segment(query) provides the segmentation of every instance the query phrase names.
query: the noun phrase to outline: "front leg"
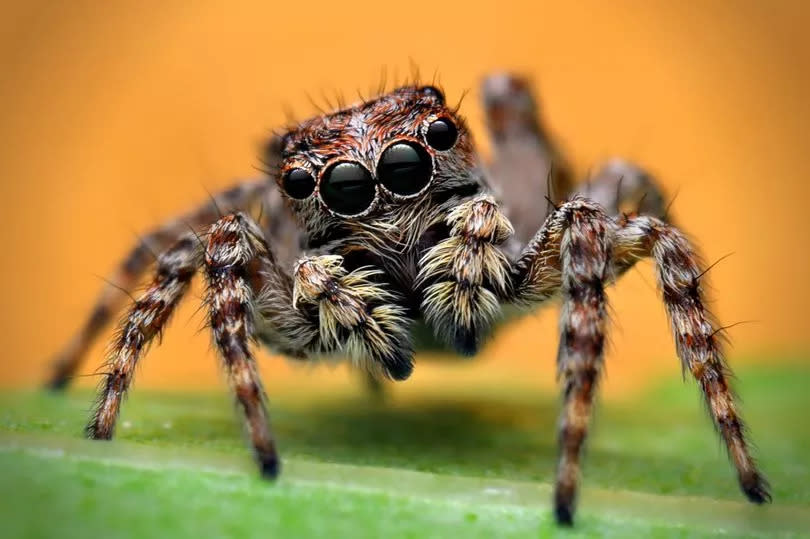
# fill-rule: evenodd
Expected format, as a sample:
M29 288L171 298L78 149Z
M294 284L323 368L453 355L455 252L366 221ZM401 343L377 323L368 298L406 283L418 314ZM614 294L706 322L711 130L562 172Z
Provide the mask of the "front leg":
M383 274L381 270L370 268L362 268L349 272L342 265L343 257L334 255L303 257L295 266L294 277L293 308L302 303L309 303L317 306L321 347L328 353L345 353L376 377L382 376L397 380L403 380L409 377L413 369L413 353L409 335L410 322L404 306L397 304L398 296L384 288L379 279Z
M500 312L500 298L506 297L508 285L508 261L498 246L513 234L513 228L492 197L483 194L458 206L448 215L446 223L450 231L449 236L430 249L421 260L417 284L423 292L421 307L426 321L434 330L437 337L456 349L460 354L471 355L476 353L486 332Z

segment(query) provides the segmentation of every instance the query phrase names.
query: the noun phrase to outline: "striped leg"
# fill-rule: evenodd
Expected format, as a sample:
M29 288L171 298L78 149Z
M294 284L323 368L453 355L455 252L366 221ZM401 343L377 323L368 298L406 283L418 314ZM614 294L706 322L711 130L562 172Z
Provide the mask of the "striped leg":
M268 478L275 478L279 472L280 466L274 439L270 430L265 397L250 346L256 337L255 298L264 287L266 271L275 269L273 261L259 229L250 219L240 213L220 219L211 229L205 256L205 268L208 287L206 300L209 308L210 323L216 345L223 362L229 383L246 420L247 429L261 474Z
M559 424L559 438L560 452L555 485L554 501L557 520L564 524L572 524L580 469L580 458L590 419L594 395L602 366L606 319L606 304L604 285L608 278L611 249L608 221L599 209L571 206L566 217L567 225L563 233L560 249L563 304L560 325L561 337L558 355L558 371L563 383L563 407Z
M138 360L155 336L159 335L175 307L186 292L196 269L204 264L208 287L206 301L209 308L210 325L233 391L246 419L248 429L262 475L271 479L279 473L279 463L274 441L269 428L264 395L249 347L261 325L274 340L273 345L294 355L305 357L319 346L317 342L317 325L292 307L292 279L279 268L267 246L257 225L241 213L222 218L210 228L205 250L195 234L188 234L159 258L154 282L134 305L126 319L111 354L108 373L91 421L86 430L89 438L108 439L112 437L121 402L130 384ZM269 300L271 296L285 303L284 308Z
M761 504L771 500L768 482L757 468L745 438L745 431L728 380L729 370L724 360L721 342L721 332L706 309L700 280L703 275L697 257L687 239L675 228L654 217L640 216L628 220L618 232L616 243L616 264L619 269L631 265L638 257L649 256L655 260L658 281L670 321L678 355L684 368L691 372L701 388L713 420L723 439L736 469L741 488L750 501Z
M268 186L268 180L254 180L244 182L215 196L213 200L189 213L167 223L146 235L129 253L121 263L102 290L89 317L81 328L60 352L53 363L53 371L46 385L52 389L63 389L77 371L89 348L123 305L126 298L125 294L132 291L155 260L155 253L160 253L167 249L191 228L198 229L208 226L218 218L220 210L225 211L246 208L261 198Z
M563 205L549 216L544 226L527 247L517 264L514 275L516 300L522 303L542 302L561 292L563 303L560 324L560 341L558 355L558 374L563 384L563 401L559 424L559 458L554 491L554 508L558 522L568 525L572 524L580 470L580 460L591 414L594 396L602 366L606 324L606 301L604 287L610 278L610 260L612 249L612 222L599 205L580 199L576 199Z
M174 246L159 257L153 282L131 308L123 323L107 363L107 371L92 419L85 429L88 437L96 439L111 439L121 402L131 382L137 362L155 336L159 335L176 306L187 290L200 261L202 249L196 237L190 234L180 239Z
M656 261L658 278L676 342L679 357L701 386L714 421L724 440L737 471L742 490L753 503L770 501L769 486L752 459L729 384L716 327L706 309L700 282L702 275L696 255L682 233L658 218L647 216L620 217L617 221L608 217L600 205L577 197L557 209L529 244L513 268L513 301L525 304L541 303L561 293L563 300L559 357L559 371L564 383L564 399L560 425L560 456L555 487L555 512L559 523L570 524L573 519L581 450L586 434L595 389L602 363L606 304L603 287L643 257L651 257Z

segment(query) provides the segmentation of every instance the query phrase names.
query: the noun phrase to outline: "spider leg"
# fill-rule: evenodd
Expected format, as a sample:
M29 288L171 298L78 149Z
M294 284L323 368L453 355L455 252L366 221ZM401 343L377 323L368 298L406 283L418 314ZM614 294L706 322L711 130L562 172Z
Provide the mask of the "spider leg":
M507 294L509 262L498 246L513 234L512 226L499 209L494 199L483 194L461 204L448 214L446 223L450 230L449 236L427 251L421 259L417 285L422 291L421 309L425 319L439 338L464 355L472 355L476 353L486 332L500 312L500 299Z
M770 500L768 483L758 470L751 456L727 377L728 370L723 359L716 326L708 314L700 285L701 274L697 256L682 233L660 219L649 216L623 216L615 220L607 216L600 204L576 197L552 213L513 267L512 301L529 305L540 303L561 293L563 298L558 366L564 387L559 432L560 453L555 486L554 503L557 520L565 525L572 522L577 489L580 456L588 425L596 383L601 369L605 331L606 305L604 286L645 256L652 257L656 262L658 278L676 342L677 352L685 368L689 369L702 388L709 410L735 464L742 489L751 501L761 503Z
M349 273L342 265L343 257L334 255L302 257L297 263L294 270L293 307L317 306L320 348L325 353L345 353L376 377L386 377L395 380L403 380L410 376L413 368L411 343L409 338L410 320L404 307L397 304L398 297L392 292L386 290L377 279L383 275L381 270L370 268L359 268Z
M624 213L649 215L665 219L666 207L663 192L654 178L648 173L632 163L619 159L612 159L600 167L595 174L584 183L577 186L575 194L582 196L600 204L610 216L615 216Z
M571 188L573 174L569 165L540 119L538 105L532 93L529 81L509 73L497 73L484 78L481 90L486 123L493 149L492 161L489 166L489 177L499 180L498 199L502 201L515 228L517 240L523 245L532 237L551 208L544 206L544 211L538 213L537 202L548 197L555 201L564 200Z
M109 355L106 373L91 420L85 429L88 437L96 439L111 439L122 400L131 382L137 362L155 336L159 335L176 306L185 293L200 262L202 249L196 237L189 234L180 239L176 244L159 257L153 282L134 304L122 322L121 328Z
M275 263L257 225L243 214L234 214L218 220L210 230L205 259L205 270L208 287L206 299L209 309L210 326L232 390L244 415L248 432L261 473L264 477L274 478L279 474L280 462L269 424L265 396L250 347L257 334L256 297L269 281L268 274L275 269Z
M59 353L53 363L53 371L46 385L52 389L62 389L67 386L93 343L123 305L127 295L138 285L139 281L155 260L155 253L163 252L191 229L199 229L208 226L218 218L220 211L229 211L248 207L260 198L268 189L268 179L245 181L215 196L212 200L187 214L168 222L144 236L122 261L103 288L89 316L83 325Z
M630 266L640 257L651 257L655 262L658 281L670 321L678 355L684 368L692 374L702 390L712 419L723 439L736 469L741 488L750 501L759 504L771 501L769 484L758 468L751 454L745 435L745 430L729 382L730 371L724 359L721 331L705 307L706 303L701 284L702 273L697 255L684 235L674 227L655 217L639 216L627 220L616 234L616 267L620 270Z
M560 292L563 303L560 322L560 341L557 360L558 374L563 384L563 401L558 433L560 453L554 491L555 518L562 524L572 524L580 469L580 461L599 377L602 369L606 324L606 301L604 287L610 276L613 223L599 205L578 199L564 204L549 216L544 226L525 250L515 268L515 301L528 303L541 302Z

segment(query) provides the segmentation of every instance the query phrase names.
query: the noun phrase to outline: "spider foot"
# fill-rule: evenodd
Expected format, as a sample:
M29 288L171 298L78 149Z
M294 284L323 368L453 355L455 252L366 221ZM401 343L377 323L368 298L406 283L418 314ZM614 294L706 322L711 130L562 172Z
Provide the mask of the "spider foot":
M772 499L770 491L770 484L762 475L755 471L745 476L740 477L740 484L743 491L750 502L757 504L771 503Z
M274 480L279 476L281 469L281 461L277 454L273 451L268 453L257 454L256 457L259 465L261 477L268 480Z
M558 485L554 495L554 515L558 524L565 526L573 526L575 492L573 485Z

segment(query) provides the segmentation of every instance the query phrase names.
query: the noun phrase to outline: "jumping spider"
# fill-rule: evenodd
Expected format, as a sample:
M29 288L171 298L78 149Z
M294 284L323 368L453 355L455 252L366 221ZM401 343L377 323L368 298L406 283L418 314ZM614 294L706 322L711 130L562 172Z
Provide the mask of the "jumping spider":
M130 385L138 359L163 328L198 269L205 275L210 326L230 383L243 412L261 474L269 479L279 474L279 461L251 348L253 341L296 360L309 361L325 356L345 356L375 379L405 380L412 373L417 336L426 334L459 354L474 355L508 304L532 310L559 297L562 303L558 372L564 387L559 429L559 456L553 502L557 521L572 523L581 455L603 359L607 315L605 288L645 256L654 259L659 284L683 367L696 378L735 467L743 493L754 503L770 501L769 486L752 459L728 381L717 328L706 309L701 287L702 269L685 235L668 223L660 191L644 171L623 161L611 161L579 189L572 188L569 170L540 123L527 82L503 73L485 79L482 94L495 157L487 167L479 159L466 123L435 86L409 85L341 110L304 121L269 143L266 158L271 179L241 182L197 210L154 230L134 248L111 280L129 292L152 264L150 252L159 252L151 284L127 312L113 346L95 410L86 431L91 439L111 439L123 396ZM111 284L103 292L86 324L60 355L51 387L64 388L91 344L118 309L121 295ZM257 221L247 213L261 201L263 212Z

